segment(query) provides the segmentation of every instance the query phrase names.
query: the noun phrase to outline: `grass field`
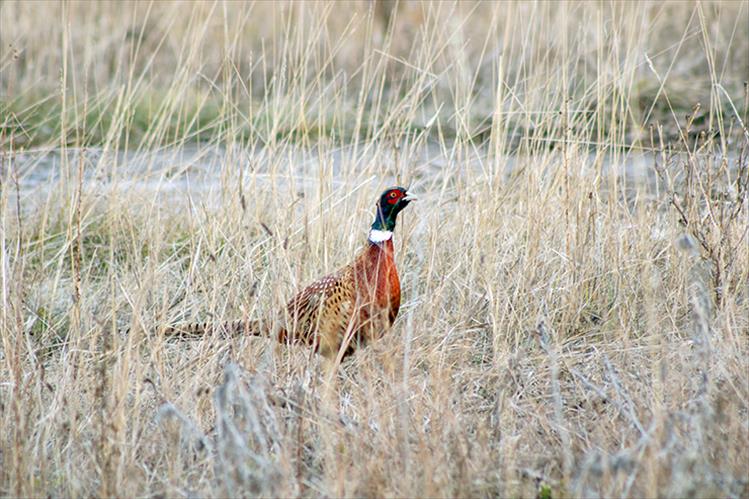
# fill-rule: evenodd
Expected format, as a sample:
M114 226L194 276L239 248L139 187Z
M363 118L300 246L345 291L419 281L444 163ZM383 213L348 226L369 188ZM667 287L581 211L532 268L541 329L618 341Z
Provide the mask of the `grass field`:
M222 2L30 2L7 0L0 4L0 490L2 496L182 496L747 497L749 493L749 233L749 3L440 2L256 3ZM268 316L305 283L350 261L365 241L377 194L392 184L409 185L421 198L402 214L395 238L403 295L402 311L388 336L342 363L332 393L323 386L320 358L301 348L282 348L262 338L166 340L159 326L181 321Z

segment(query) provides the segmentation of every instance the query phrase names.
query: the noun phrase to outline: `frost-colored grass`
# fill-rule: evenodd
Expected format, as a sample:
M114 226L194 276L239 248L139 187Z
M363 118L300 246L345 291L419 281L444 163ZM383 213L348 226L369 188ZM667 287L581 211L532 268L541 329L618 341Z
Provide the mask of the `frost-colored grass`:
M1 164L0 171L0 494L18 496L247 496L534 496L544 489L556 496L746 496L749 492L749 297L747 77L749 73L749 6L744 2L646 3L390 3L37 3L0 3ZM262 339L165 341L157 325L188 319L256 317L271 313L304 283L349 261L364 242L376 195L391 183L411 184L421 199L404 212L395 236L404 300L400 316L387 337L342 364L333 391L322 385L320 359L302 349L280 347ZM46 156L54 155L56 175L39 178Z

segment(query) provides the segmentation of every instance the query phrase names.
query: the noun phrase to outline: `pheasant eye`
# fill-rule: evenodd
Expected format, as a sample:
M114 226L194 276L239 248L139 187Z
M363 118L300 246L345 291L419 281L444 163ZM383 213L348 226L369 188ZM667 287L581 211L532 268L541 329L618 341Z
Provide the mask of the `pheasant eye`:
M395 198L397 195L398 194L394 191L390 193L390 197L393 198Z

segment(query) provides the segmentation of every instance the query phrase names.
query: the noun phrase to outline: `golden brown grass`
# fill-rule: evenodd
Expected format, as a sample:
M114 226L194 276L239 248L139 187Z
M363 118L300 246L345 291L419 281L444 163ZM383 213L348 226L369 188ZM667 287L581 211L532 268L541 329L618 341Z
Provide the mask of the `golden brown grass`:
M749 72L749 7L745 2L657 3L257 3L52 3L7 1L0 4L0 155L0 494L16 496L536 496L746 496L749 492L749 299L747 76ZM284 349L258 338L172 342L160 336L158 325L186 319L256 317L272 311L308 280L347 262L364 240L377 193L392 183L411 184L422 199L405 213L395 235L405 303L390 335L342 364L334 397L322 395L319 359L302 349Z

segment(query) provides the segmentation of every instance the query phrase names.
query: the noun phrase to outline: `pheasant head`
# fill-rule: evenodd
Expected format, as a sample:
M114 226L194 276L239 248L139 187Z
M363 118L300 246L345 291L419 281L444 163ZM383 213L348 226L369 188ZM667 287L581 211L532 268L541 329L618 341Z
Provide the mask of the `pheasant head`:
M407 192L407 189L402 187L394 187L384 191L377 202L375 219L371 227L369 237L369 241L373 243L380 243L392 238L392 233L395 228L398 214L412 201L416 199L414 195Z

